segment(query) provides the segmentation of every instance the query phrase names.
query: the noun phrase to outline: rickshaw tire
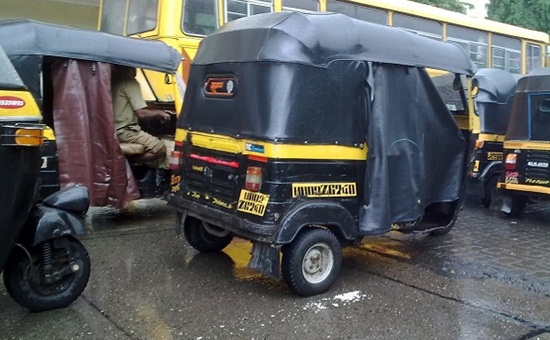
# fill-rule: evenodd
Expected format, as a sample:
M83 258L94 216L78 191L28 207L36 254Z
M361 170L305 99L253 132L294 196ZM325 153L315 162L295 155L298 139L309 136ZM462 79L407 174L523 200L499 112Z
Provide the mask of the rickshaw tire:
M497 175L493 175L489 180L485 186L484 189L484 195L481 199L481 203L485 208L489 208L494 197L499 176Z
M8 261L3 272L3 278L6 290L13 300L22 306L33 312L39 312L67 307L79 297L87 286L91 271L91 263L88 252L82 243L76 239L69 237L71 255L75 257L80 268L77 272L65 276L63 287L62 291L50 291L47 293L40 292L39 289L49 289L45 286L32 283L31 280L25 280L24 276L29 262L28 257L23 251L17 251ZM30 253L36 261L41 261L39 245L32 248ZM39 273L41 269L40 267L35 267L35 272ZM55 283L52 286L59 284Z
M516 218L520 216L523 212L526 206L527 200L524 196L518 195L514 195L512 198L512 202L511 209L509 213L506 213L508 217Z
M206 230L203 224L204 222L196 218L188 217L185 222L184 229L184 234L187 241L193 248L203 253L219 252L229 245L233 238L231 234L223 237L217 236L210 233Z
M342 248L339 240L330 230L318 228L309 228L302 231L298 234L293 242L285 246L282 253L282 262L281 267L283 280L292 292L305 297L320 294L328 290L335 281L341 268L342 256ZM330 251L328 274L321 275L322 277L319 282L312 282L307 279L305 271L306 257L312 250L315 251L314 247L320 247L326 251ZM325 262L328 259L324 258Z

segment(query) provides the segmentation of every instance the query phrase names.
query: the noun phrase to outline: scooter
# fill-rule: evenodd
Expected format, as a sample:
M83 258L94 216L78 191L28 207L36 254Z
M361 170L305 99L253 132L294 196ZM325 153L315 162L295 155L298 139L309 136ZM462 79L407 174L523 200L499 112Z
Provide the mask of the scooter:
M31 311L36 312L66 307L79 297L87 285L91 270L91 263L86 247L75 237L86 234L84 217L89 207L90 199L88 189L83 186L69 186L43 199L40 203L33 206L14 244L6 246L12 248L5 259L0 259L0 264L5 263L3 270L3 278L6 289L10 296L18 303Z

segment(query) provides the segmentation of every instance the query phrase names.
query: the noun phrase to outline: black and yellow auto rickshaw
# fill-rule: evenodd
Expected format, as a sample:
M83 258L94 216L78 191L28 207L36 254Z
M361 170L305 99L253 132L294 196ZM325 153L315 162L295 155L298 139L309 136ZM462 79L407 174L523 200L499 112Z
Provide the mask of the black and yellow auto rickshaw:
M293 292L306 296L325 292L335 280L341 265L341 247L359 243L364 236L391 231L445 233L453 227L465 188L468 161L473 144L468 123L477 119L473 114L473 102L462 83L461 75L471 84L469 77L473 75L473 64L459 46L426 38L398 29L359 21L340 14L269 13L232 21L204 39L192 64L183 110L177 123L176 146L173 156L172 193L165 198L178 212L177 228L194 248L202 252L220 251L236 236L253 241L253 249L249 267L271 277L282 277ZM455 73L450 79L459 99L451 113L424 67ZM462 132L453 118L453 113L462 117Z
M550 68L542 68L533 71L519 80L512 104L510 117L504 143L503 164L504 169L499 179L497 186L503 195L500 204L500 210L512 217L516 217L522 214L527 202L546 201L550 198Z
M4 265L8 256L23 227L27 216L34 202L35 191L38 184L41 161L41 147L43 143L43 133L44 127L41 123L42 118L38 107L32 96L25 86L4 52L0 46L0 160L2 164L0 168L0 227L0 272Z
M24 84L2 48L0 47L0 238L0 269L7 292L19 304L33 311L40 311L64 307L68 305L80 295L86 286L90 275L91 264L85 247L76 239L76 235L86 233L82 216L89 207L88 191L84 187L72 186L46 198L38 204L36 196L40 177L41 155L44 136L44 126L39 108L32 95Z
M127 165L126 156L145 152L140 144L119 144L115 134L111 93L111 65L119 65L138 68L137 78L141 85L146 102L153 107L173 111L177 110L183 98L183 82L177 70L182 58L181 54L163 42L118 36L100 32L48 24L25 19L0 20L0 40L7 54L36 100L42 112L44 122L48 127L44 149L40 195L44 197L72 183L79 183L89 188L92 206L111 206L124 209L130 201L137 198L145 198L157 195L155 177L148 176L149 181L142 181L150 167L136 164ZM151 134L164 138L169 147L175 131L175 118L168 123L144 122L141 127Z
M493 69L478 69L472 79L478 91L475 97L475 108L480 120L480 133L476 139L473 166L470 176L469 192L480 198L483 205L488 208L495 194L497 182L501 172L503 145L512 100L519 77L503 70Z

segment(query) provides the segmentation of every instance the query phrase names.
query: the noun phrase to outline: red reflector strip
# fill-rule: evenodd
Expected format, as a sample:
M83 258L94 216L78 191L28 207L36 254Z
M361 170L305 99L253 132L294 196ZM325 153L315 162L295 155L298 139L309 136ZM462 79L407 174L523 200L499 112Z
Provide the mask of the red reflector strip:
M267 163L268 159L266 157L251 155L249 155L248 158L250 160L266 163Z
M208 163L221 165L230 167L234 168L238 168L239 167L239 163L235 161L230 161L232 162L220 160L213 157L207 156L202 156L195 154L190 154L189 157L193 159L200 160Z
M184 142L183 144L183 141L175 141L175 146L183 146Z

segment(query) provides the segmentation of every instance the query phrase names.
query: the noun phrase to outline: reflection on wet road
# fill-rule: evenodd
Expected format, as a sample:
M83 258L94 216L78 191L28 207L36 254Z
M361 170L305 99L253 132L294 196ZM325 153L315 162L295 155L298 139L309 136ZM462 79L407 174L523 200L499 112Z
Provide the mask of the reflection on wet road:
M547 256L531 237L550 239L550 228L528 218L513 223L472 206L466 207L455 230L440 238L393 233L367 239L361 247L345 249L342 269L337 281L327 293L308 298L293 296L281 281L271 280L247 268L251 243L237 238L220 254L199 254L176 236L173 229L174 213L161 202L138 202L127 215L101 208L88 217L92 233L84 241L91 255L93 267L91 280L83 296L67 309L31 315L11 301L2 287L0 291L0 338L15 339L372 339L550 339L550 299L542 282L549 279L546 265L527 258L529 253L538 251L537 256ZM518 223L525 229L520 235L516 230ZM530 239L530 249L523 248ZM501 278L493 273L505 273Z

